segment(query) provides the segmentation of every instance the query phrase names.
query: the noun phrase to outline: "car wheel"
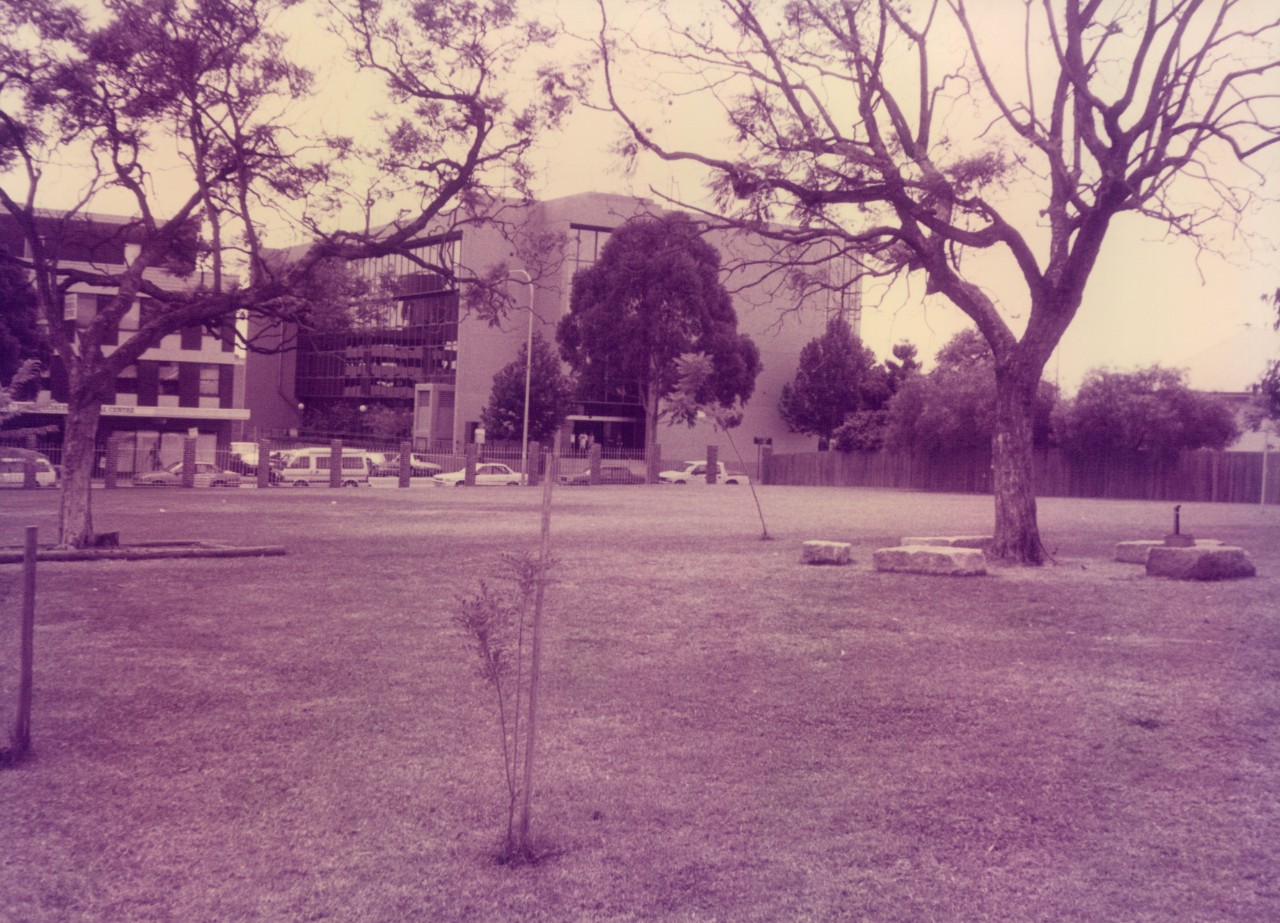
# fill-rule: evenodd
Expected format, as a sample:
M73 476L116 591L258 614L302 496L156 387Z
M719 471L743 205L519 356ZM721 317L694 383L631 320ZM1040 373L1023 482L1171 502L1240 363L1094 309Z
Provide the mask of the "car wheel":
M673 482L678 485L683 485L687 484L687 480L679 479Z
M308 482L304 480L297 480L291 485L295 488L307 488L310 486Z
M517 481L510 481L509 483L508 481L506 486L519 486L519 482Z
M725 481L725 485L737 485L739 482L735 479L730 479Z
M343 487L351 488L355 488L359 486L358 482L352 480L348 480L343 483Z

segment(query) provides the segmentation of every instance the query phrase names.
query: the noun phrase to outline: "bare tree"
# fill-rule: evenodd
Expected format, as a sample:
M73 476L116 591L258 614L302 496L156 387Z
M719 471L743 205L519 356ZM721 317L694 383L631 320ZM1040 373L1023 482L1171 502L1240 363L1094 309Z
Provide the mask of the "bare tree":
M335 262L398 253L421 260L418 240L465 213L474 216L526 192L523 156L535 133L558 116L565 103L552 74L537 84L528 104L516 108L493 85L531 48L548 40L548 32L522 21L508 0L415 4L393 0L310 0L345 40L354 66L383 74L397 112L376 149L362 149L351 139L308 140L296 125L297 105L314 92L312 73L289 60L278 20L295 0L108 0L104 18L88 20L75 0L32 0L0 7L0 207L25 241L25 252L0 256L33 277L44 333L70 373L59 540L63 545L87 545L93 534L89 490L99 416L117 375L166 335L197 324L224 330L244 311L296 319L314 295L334 297ZM342 167L353 160L374 168L389 194L415 195L392 223L330 233L321 230L334 205L356 182ZM63 324L64 296L84 286L113 291L87 325ZM95 240L114 234L127 247L124 261L69 260L67 240ZM266 230L291 218L308 240L285 255L266 250ZM102 348L140 297L152 307L136 331L109 350ZM51 186L64 197L68 176L81 185L72 205L44 209ZM103 223L92 211L119 211L121 199L129 204L130 221Z
M1152 0L1144 5L1110 0L1032 0L974 7L962 0L909 3L898 0L720 0L715 5L653 4L662 27L654 33L611 29L609 0L598 0L602 19L597 45L604 76L600 104L620 116L626 132L622 153L700 164L710 172L717 208L738 225L808 251L856 261L866 276L923 275L926 293L941 295L971 319L993 350L998 394L994 443L995 553L1031 565L1044 561L1031 479L1032 413L1042 370L1081 305L1086 285L1116 219L1128 212L1162 224L1170 234L1211 246L1217 219L1236 226L1254 202L1263 175L1250 163L1280 138L1276 76L1279 21L1265 5L1238 0ZM699 146L663 133L681 100L717 101L735 137ZM662 64L671 104L651 125L625 82L635 50ZM1002 304L986 283L995 260L1014 267L1021 283L1015 300ZM659 34L652 47L639 47L642 34Z

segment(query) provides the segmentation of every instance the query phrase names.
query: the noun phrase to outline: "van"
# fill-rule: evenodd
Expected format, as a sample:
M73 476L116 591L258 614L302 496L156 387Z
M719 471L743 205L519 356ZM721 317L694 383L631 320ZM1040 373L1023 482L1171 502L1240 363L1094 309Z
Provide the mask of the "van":
M294 487L325 486L330 485L330 472L332 453L329 448L303 448L282 453L282 466L279 471L279 480L281 484ZM341 458L341 485L345 487L355 487L368 484L372 462L365 451L344 448Z
M28 463L34 467L36 483L37 487L56 487L58 483L58 471L44 455L26 450L25 449L0 449L0 487L15 487L20 488L25 485L25 474Z

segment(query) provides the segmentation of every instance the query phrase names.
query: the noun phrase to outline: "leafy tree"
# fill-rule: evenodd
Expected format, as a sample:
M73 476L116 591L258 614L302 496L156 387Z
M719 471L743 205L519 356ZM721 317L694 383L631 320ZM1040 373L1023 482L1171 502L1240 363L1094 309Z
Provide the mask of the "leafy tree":
M801 349L795 380L783 386L779 401L779 413L791 431L818 436L822 441L830 440L849 414L866 409L878 409L888 397L888 375L879 368L873 353L863 346L844 317L837 314L829 320L824 334L812 340Z
M100 412L118 374L166 335L196 324L219 330L241 311L300 319L308 294L325 288L316 280L337 262L396 254L419 260L413 243L453 221L460 205L479 213L502 191L524 196L529 172L523 157L534 137L564 111L555 75L524 83L536 96L522 107L493 88L531 46L549 41L550 32L520 20L510 0L449 0L414 4L397 0L336 0L323 4L332 28L346 41L352 66L384 76L395 112L386 119L387 134L364 151L351 139L308 139L295 129L294 112L313 91L313 75L289 59L277 17L296 0L223 0L183 4L164 0L113 0L90 19L72 0L29 0L0 4L0 171L0 210L24 240L24 256L0 256L31 278L49 344L68 370L69 394L64 436L59 542L79 546L91 541L90 481ZM415 206L379 230L330 231L320 229L338 203L349 197L371 208L379 195L364 196L343 169L348 161L376 165L382 190L409 193ZM132 204L134 218L117 232L136 249L126 266L72 266L57 240L100 233L89 212L114 213L121 195ZM113 291L84 326L62 324L63 296L74 287ZM292 214L305 241L284 257L267 259L262 229ZM64 168L81 179L73 207L52 218L46 199L67 187L43 182ZM102 346L141 296L155 309L108 354ZM160 268L186 276L190 285L179 290L157 281ZM157 199L158 188L181 191L176 200Z
M1008 42L1008 19L964 0L922 4L901 0L722 0L715 4L650 3L659 28L614 30L607 15L621 0L598 0L602 20L596 49L604 74L587 88L622 121L627 133L623 152L705 167L727 221L819 256L860 264L864 274L890 279L919 274L926 294L941 296L970 318L994 352L994 554L1032 564L1044 562L1032 480L1033 421L1042 371L1081 305L1086 287L1118 217L1129 215L1163 223L1170 233L1205 243L1218 222L1237 232L1258 194L1249 170L1280 138L1274 89L1280 21L1263 5L1242 0L1150 2L1055 0L1017 5L1019 42ZM621 79L630 61L663 61L665 84L690 90L668 95L661 120L646 122L632 82ZM721 104L728 132L686 132L683 105ZM1003 305L983 274L999 264L1017 268L1017 289Z
M857 411L849 415L844 422L834 433L834 445L837 450L843 452L863 451L870 452L878 451L884 447L889 417L887 409Z
M27 360L45 358L46 349L38 328L39 315L33 290L21 273L13 267L0 264L0 382L9 382ZM29 376L15 397L24 397L34 386L38 388L38 376Z
M917 358L918 348L909 342L903 340L892 347L893 358L885 360L884 364L888 375L888 386L890 395L896 394L905 380L912 375L920 371L922 367Z
M894 448L935 453L989 447L997 424L996 410L997 402L994 357L977 330L964 330L947 342L937 353L935 369L925 375L918 374L908 377L888 404L885 441ZM1051 414L1056 398L1056 388L1043 381L1037 392L1033 417L1033 439L1038 444L1048 443L1051 432Z
M1057 406L1052 423L1060 446L1081 455L1112 452L1170 456L1183 449L1224 448L1240 434L1231 408L1221 399L1189 389L1182 371L1153 366L1131 372L1116 372L1103 369L1092 369L1086 376L1075 398Z
M573 281L569 313L562 318L556 331L562 357L577 374L582 396L628 392L638 395L646 411L646 445L654 445L662 401L675 391L677 380L676 360L684 354L699 353L708 356L715 372L700 383L697 403L730 406L749 400L760 368L759 351L747 335L737 333L737 319L730 296L720 281L720 256L700 235L700 228L686 215L671 212L662 216L633 218L612 234L594 265L578 273ZM696 421L676 413L674 418L691 424Z
M835 448L843 452L861 451L868 452L880 451L885 446L889 415L887 408L888 401L921 369L921 364L916 358L918 347L906 341L893 345L891 359L886 359L883 364L883 382L888 395L877 408L859 410L849 415L833 435Z
M1266 369L1254 387L1256 397L1252 410L1255 420L1254 429L1263 420L1280 421L1280 358L1269 362ZM1280 288L1273 293L1264 296L1263 300L1276 309L1277 317L1274 325L1275 329L1280 330Z
M533 337L533 363L529 370L529 440L546 444L550 442L567 418L575 403L575 389L573 381L563 374L558 358L546 340L538 333ZM527 360L527 348L522 344L516 360L503 367L494 377L490 400L480 416L489 438L496 440L520 440L523 435L524 409Z

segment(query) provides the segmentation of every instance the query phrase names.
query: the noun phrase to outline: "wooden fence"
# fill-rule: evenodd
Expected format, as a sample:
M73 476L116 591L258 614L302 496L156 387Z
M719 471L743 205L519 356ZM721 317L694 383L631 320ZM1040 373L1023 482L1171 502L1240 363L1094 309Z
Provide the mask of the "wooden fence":
M1264 466L1266 475L1266 503L1280 504L1280 453L1272 453L1264 460L1263 453L1194 451L1181 453L1174 459L1136 458L1132 456L1073 456L1059 449L1037 449L1034 454L1035 489L1038 496L1252 503L1262 503ZM992 486L990 452L961 452L937 455L919 453L867 452L844 453L834 451L771 456L765 482L772 484L810 486L862 486L958 493L991 493Z

